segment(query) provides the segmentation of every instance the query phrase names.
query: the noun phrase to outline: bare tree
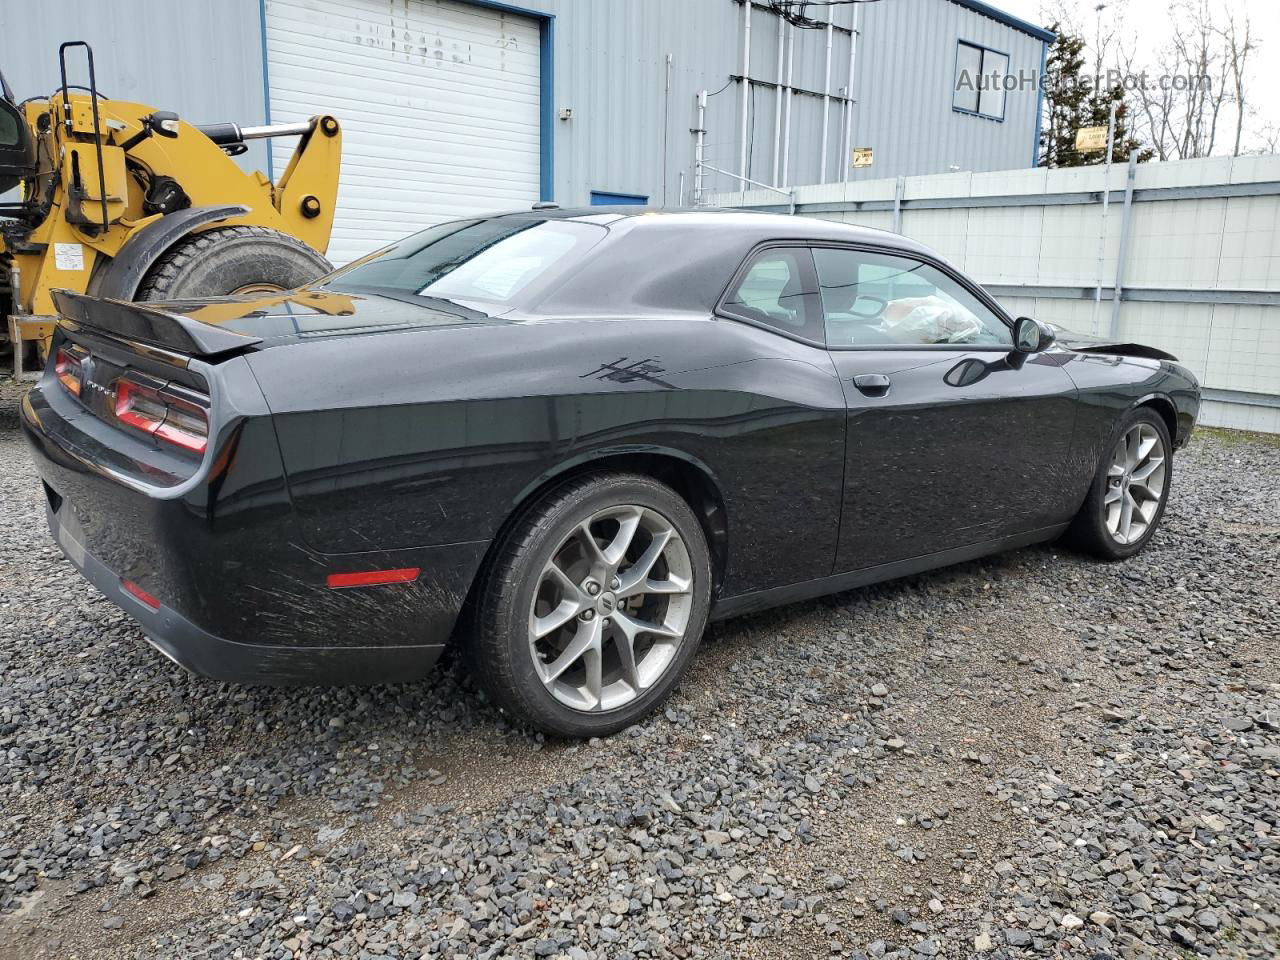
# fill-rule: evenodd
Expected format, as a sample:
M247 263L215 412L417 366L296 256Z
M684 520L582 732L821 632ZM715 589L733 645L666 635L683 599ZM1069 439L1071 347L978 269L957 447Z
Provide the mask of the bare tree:
M1093 2L1095 20L1093 53L1095 82L1099 90L1111 86L1106 77L1107 71L1117 66L1121 39L1126 29L1124 4L1113 1L1109 3Z
M1262 43L1251 17L1218 0L1172 0L1168 10L1167 41L1157 52L1150 51L1150 24L1136 30L1125 23L1126 9L1123 0L1041 0L1040 9L1042 22L1056 23L1063 32L1086 39L1081 74L1093 78L1095 92L1122 86L1131 113L1131 132L1152 148L1160 160L1202 157L1215 153L1254 151L1254 142L1275 150L1274 129L1258 129L1260 121L1249 85Z
M1211 156L1215 148L1224 104L1234 101L1228 83L1232 59L1224 43L1223 30L1215 21L1214 6L1207 0L1185 0L1171 7L1172 38L1150 68L1139 59L1133 47L1121 54L1124 71L1138 80L1132 85L1139 107L1140 131L1162 160ZM1237 31L1236 60L1240 68L1240 100L1244 97L1245 67L1248 51L1243 49L1243 40Z
M1275 124L1266 124L1257 131L1257 145L1244 151L1244 155L1260 155L1280 153L1280 127Z
M1179 24L1176 20L1173 46L1178 58L1174 65L1185 79L1187 89L1180 105L1182 121L1180 156L1185 158L1211 156L1216 144L1220 114L1227 94L1227 62L1216 42L1221 33L1214 23L1209 0L1201 0L1195 5L1188 4L1189 15L1186 23ZM1171 73L1173 85L1177 86L1179 73Z
M1107 71L1119 67L1119 50L1122 38L1127 35L1124 0L1044 0L1040 5L1040 21L1046 24L1057 24L1062 31L1070 35L1086 39L1085 58L1085 71L1093 78L1096 89L1108 87Z
M1236 126L1233 155L1239 157L1246 114L1249 105L1246 89L1246 80L1249 55L1257 49L1259 43L1254 36L1251 20L1246 13L1240 22L1234 14L1228 12L1226 25L1220 31L1230 75L1236 112Z

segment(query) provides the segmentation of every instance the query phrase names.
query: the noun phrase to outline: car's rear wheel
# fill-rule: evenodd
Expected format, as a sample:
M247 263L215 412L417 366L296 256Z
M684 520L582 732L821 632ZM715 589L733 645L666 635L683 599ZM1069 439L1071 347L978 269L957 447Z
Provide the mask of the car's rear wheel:
M554 735L581 737L607 735L632 724L657 707L671 692L696 648L708 616L711 577L709 553L701 526L686 502L667 486L638 475L605 475L577 479L552 491L525 513L504 538L483 577L469 650L474 676L498 705Z
M1172 448L1167 427L1162 417L1149 407L1141 407L1127 413L1119 423L1097 469L1090 491L1067 536L1074 544L1093 555L1110 560L1124 559L1139 552L1151 538L1162 518L1168 496L1172 474Z

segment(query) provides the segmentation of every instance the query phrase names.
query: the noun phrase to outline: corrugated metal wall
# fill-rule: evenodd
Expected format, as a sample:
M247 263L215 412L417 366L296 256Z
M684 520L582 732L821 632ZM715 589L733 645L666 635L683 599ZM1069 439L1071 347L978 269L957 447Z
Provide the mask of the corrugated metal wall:
M743 71L742 3L737 0L516 0L514 5L555 15L554 109L572 108L572 120L555 120L555 197L561 204L586 204L592 189L646 195L654 203L678 204L681 172L685 173L685 200L692 198L696 92L708 89L706 160L710 165L738 172L741 146L741 83L730 79ZM1036 132L1037 95L1033 89L1010 92L1003 124L951 111L956 42L963 37L1008 52L1011 72L1039 71L1041 41L948 0L885 0L879 3L808 8L812 17L834 16L827 125L827 181L844 178L843 96L848 85L852 19L860 17L850 146L873 147L875 165L849 174L854 179L949 169L990 170L1030 165ZM229 120L255 124L264 118L261 22L257 0L118 0L110 4L71 0L49 0L6 14L0 34L0 64L20 97L51 91L57 80L57 44L64 39L87 39L96 46L100 87L107 95L156 104L197 122ZM752 7L749 116L747 136L749 176L769 183L775 179L775 104L777 100L779 18L764 9ZM790 183L817 183L821 168L823 98L797 93L791 99ZM826 30L794 30L793 86L822 93L826 74ZM241 162L248 168L265 167L265 146L256 142ZM707 190L737 189L737 180L710 174ZM400 0L429 6L437 0Z
M99 91L110 97L147 104L175 112L191 123L232 121L251 126L265 121L261 30L258 0L163 0L113 0L109 4L78 0L43 0L28 2L6 2L0 21L0 67L18 99L51 93L59 83L58 48L63 41L85 40L93 46ZM69 51L69 82L88 83L82 51ZM246 169L266 169L266 151L260 142L239 160Z
M742 4L736 0L647 0L625 3L596 0L525 0L519 5L556 15L555 109L573 108L573 119L556 122L556 199L563 204L584 203L593 189L647 195L653 203L677 204L680 172L685 174L686 202L692 195L696 93L705 88L710 94L705 120L707 164L738 173L741 153L741 83L730 79L743 73ZM1010 71L1039 75L1042 41L947 0L887 0L858 5L859 29L850 146L873 146L875 165L849 174L852 179L956 169L989 170L1032 165L1039 96L1034 88L1009 92L1004 123L952 112L956 41L971 40L1010 54ZM747 135L749 177L769 183L774 181L775 112L778 61L779 18L762 8L751 8L750 94ZM841 181L845 172L842 101L848 82L853 6L809 7L810 17L834 17L827 125L827 182ZM822 164L823 98L797 93L792 96L788 170L791 183L817 183ZM821 94L826 76L826 30L796 30L791 84ZM735 190L738 181L711 173L707 190ZM672 56L669 91L665 55Z
M966 40L1009 54L1009 74L1030 79L1039 76L1043 42L956 4L931 0L895 0L859 5L862 32L855 86L862 109L855 110L854 144L875 147L875 165L859 171L861 178L938 173L949 169L983 171L1032 167L1037 134L1036 121L1039 93L1031 82L1007 93L1004 122L958 113L951 108L957 40ZM797 178L794 183L816 182Z
M1280 433L1280 158L1274 155L1143 164L1136 166L1128 217L1125 213L1126 166L1069 169L1031 169L907 178L903 184L900 231L934 248L997 295L1009 313L1032 315L1079 333L1149 344L1171 352L1196 373L1205 389L1204 423ZM796 188L798 213L885 229L893 229L896 179ZM779 197L755 190L744 198L734 191L711 199L723 205L776 207ZM1121 291L1118 312L1112 317L1117 277ZM1101 198L1105 189L1112 198L1104 216ZM1127 247L1121 244L1127 218Z

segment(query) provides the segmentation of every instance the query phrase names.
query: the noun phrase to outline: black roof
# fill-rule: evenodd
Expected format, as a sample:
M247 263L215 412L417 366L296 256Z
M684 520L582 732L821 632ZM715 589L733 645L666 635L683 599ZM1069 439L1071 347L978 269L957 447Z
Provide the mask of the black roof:
M595 224L608 230L610 240L590 249L572 272L532 309L540 313L565 315L632 314L685 310L712 311L737 268L757 245L773 241L832 241L861 244L938 259L936 254L919 243L895 233L812 217L730 210L610 206L507 211L489 216L527 220L568 220Z
M722 228L754 243L772 239L789 239L828 240L871 244L938 257L937 253L923 244L891 231L806 216L715 208L620 206L576 207L507 211L491 215L500 217L575 220L634 230L660 226L668 230L686 227L693 233L709 227Z

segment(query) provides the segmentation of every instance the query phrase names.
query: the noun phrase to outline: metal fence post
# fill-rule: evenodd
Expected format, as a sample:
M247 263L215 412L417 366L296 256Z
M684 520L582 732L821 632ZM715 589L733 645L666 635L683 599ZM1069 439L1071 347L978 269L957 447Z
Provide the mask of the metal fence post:
M698 206L703 204L704 188L705 141L705 117L708 93L704 89L698 92L696 99L697 107L697 126L691 130L695 135L695 161L693 205Z
M1120 243L1117 258L1116 275L1108 337L1115 337L1118 329L1120 309L1123 287L1123 276L1125 268L1130 237L1134 187L1136 175L1137 157L1136 151L1130 153L1122 212Z
M893 232L901 234L902 220L902 206L905 190L905 177L899 176L896 181L893 214Z
M1109 112L1108 135L1105 164L1103 171L1102 205L1099 234L1097 271L1093 313L1091 323L1091 333L1098 335L1099 316L1105 257L1107 227L1110 191L1110 174L1112 167L1114 131L1118 104L1113 101Z

